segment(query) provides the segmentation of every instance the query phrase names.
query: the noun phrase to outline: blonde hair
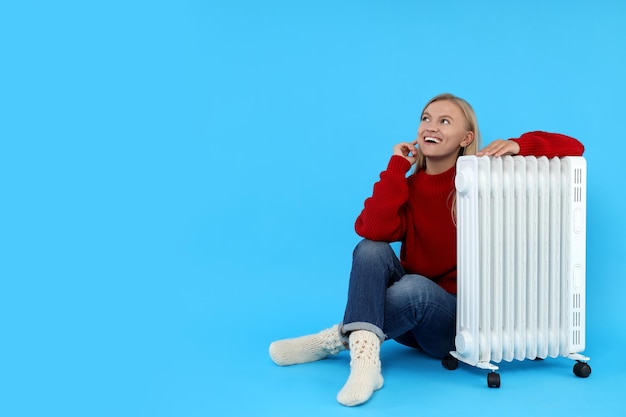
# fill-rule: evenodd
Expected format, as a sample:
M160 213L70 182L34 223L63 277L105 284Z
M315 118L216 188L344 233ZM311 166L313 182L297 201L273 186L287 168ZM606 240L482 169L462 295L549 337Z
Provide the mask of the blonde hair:
M465 147L460 147L458 156L469 155L475 155L480 147L481 137L476 116L472 106L466 100L449 93L444 93L434 97L426 103L422 111L421 116L425 112L429 105L437 101L450 101L457 105L461 110L465 118L466 124L465 129L469 132L473 132L474 138L472 142ZM415 165L415 173L426 168L426 159L421 153L418 147L417 154L417 159ZM451 207L451 215L454 223L456 226L456 189L453 187L450 197L452 198Z

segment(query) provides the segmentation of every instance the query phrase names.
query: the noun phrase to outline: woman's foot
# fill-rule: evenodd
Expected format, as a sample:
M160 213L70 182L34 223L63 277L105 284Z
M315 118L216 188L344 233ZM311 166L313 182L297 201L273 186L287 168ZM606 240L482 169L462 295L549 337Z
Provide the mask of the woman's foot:
M319 333L300 337L276 341L270 344L269 353L272 360L278 365L282 366L312 362L323 359L331 355L335 355L346 348L340 337L338 329L338 324Z
M369 400L375 390L382 388L384 381L381 371L380 352L380 348L381 342L377 335L372 332L363 330L351 332L349 339L349 343L351 360L350 365L350 374L346 383L337 396L337 401L342 404L348 406L355 406L364 403Z

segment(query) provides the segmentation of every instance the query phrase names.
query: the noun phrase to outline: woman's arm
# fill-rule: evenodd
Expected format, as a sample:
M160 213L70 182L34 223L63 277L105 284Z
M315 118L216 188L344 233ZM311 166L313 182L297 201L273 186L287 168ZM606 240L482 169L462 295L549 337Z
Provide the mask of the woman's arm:
M584 145L576 139L562 134L539 131L525 133L518 138L514 138L507 140L495 140L476 154L479 156L495 156L512 155L533 156L545 156L549 158L555 157L574 156L582 156L584 152Z
M380 180L373 186L373 195L365 200L364 208L355 223L355 231L361 236L371 240L392 242L401 240L405 234L406 218L404 211L409 196L406 173L411 168L411 162L405 157L398 155L393 155L388 164L387 169L380 174Z

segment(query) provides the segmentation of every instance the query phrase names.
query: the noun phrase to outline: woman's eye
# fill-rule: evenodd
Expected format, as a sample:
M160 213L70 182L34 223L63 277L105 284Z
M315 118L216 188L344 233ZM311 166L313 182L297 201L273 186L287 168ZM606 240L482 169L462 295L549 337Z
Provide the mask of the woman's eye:
M450 124L450 121L447 119L443 119L440 121L444 124Z
M427 116L426 116L422 116L421 121L425 122L430 120L429 119Z

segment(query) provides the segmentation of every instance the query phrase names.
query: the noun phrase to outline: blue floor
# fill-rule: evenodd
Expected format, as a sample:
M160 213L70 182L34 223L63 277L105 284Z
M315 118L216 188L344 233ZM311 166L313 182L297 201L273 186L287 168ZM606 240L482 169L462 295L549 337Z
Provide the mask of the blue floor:
M267 352L271 340L314 332L331 323L340 310L340 297L328 296L327 291L338 287L329 278L316 280L318 285L308 292L288 293L290 277L285 274L271 276L265 271L258 276L259 282L242 291L234 285L209 282L209 276L196 275L195 288L190 286L189 275L155 291L156 284L138 288L115 281L116 291L127 291L128 298L105 292L81 303L57 296L66 306L66 312L50 311L35 320L22 317L22 325L29 324L28 328L8 329L12 337L3 348L6 360L3 367L3 415L12 416L239 416L346 415L385 416L395 412L407 415L449 416L455 413L496 413L511 416L582 416L587 415L626 416L626 398L623 394L624 364L620 362L620 351L625 339L590 334L586 353L591 357L592 375L586 379L577 378L572 371L573 361L563 358L507 363L501 363L501 388L491 389L486 386L486 372L461 364L455 372L444 369L439 361L393 342L384 343L381 352L385 385L365 404L353 409L338 404L334 398L348 376L349 357L346 351L331 359L304 365L280 367L272 363ZM301 278L313 282L315 276L304 273ZM51 302L41 306L52 307Z

